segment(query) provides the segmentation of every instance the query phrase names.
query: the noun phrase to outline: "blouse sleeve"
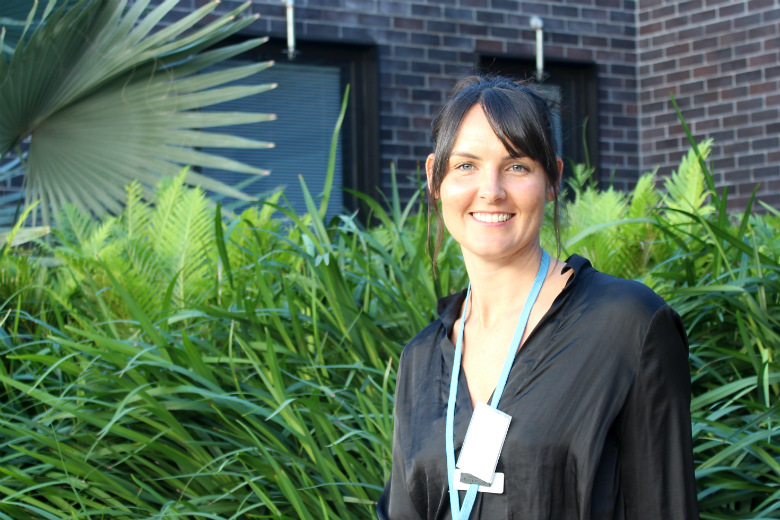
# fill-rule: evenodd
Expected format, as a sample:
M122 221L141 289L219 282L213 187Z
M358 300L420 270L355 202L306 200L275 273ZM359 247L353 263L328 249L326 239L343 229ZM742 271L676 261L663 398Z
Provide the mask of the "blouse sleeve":
M620 473L626 520L694 520L699 518L693 460L690 408L691 388L687 338L679 316L668 305L664 305L653 316L644 339L634 383L617 423L619 440Z
M401 455L401 450L398 445L396 432L394 428L393 457L392 468L390 478L377 504L377 515L380 520L422 520L415 508L411 498L407 490L405 467L405 463Z
M404 409L407 402L404 397L405 385L402 378L403 359L402 355L402 362L398 372L395 401L393 437L393 449L392 466L390 478L376 506L377 515L380 520L422 520L414 505L407 488L406 463L401 445L401 435L399 431L403 428L404 418L411 411Z

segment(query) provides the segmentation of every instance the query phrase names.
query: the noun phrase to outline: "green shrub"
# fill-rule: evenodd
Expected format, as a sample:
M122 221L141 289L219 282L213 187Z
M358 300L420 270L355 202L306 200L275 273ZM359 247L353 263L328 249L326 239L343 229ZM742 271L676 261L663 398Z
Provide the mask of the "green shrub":
M435 280L427 256L427 225L418 194L404 207L395 194L385 205L361 195L376 224L366 228L352 215L324 222L327 196L317 205L309 195L307 214L299 215L276 205L278 198L230 217L206 208L199 192L184 189L180 179L160 188L156 207L140 201L131 185L125 214L96 224L67 209L54 246L40 246L35 255L50 252L57 261L45 266L27 252L11 248L2 257L2 274L16 272L0 297L0 473L0 518L216 518L369 518L390 469L393 393L398 356L404 344L434 316L436 297L464 287L465 277L458 245L446 237ZM681 313L690 335L696 468L703 519L780 518L780 457L777 451L780 308L780 216L770 211L731 216L725 212L725 197L709 187L703 144L659 190L648 174L629 195L575 181L563 228L564 252L590 255L595 267L648 282ZM168 234L166 226L193 232Z

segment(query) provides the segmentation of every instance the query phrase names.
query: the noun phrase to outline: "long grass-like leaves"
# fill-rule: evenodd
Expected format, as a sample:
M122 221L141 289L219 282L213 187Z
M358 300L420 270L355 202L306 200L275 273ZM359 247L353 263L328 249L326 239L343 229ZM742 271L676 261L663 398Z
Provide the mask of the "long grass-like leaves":
M158 188L155 207L143 201L137 184L128 187L126 208L118 217L95 223L73 208L66 209L54 245L8 246L0 263L0 519L116 518L120 519L369 518L390 471L393 395L401 347L433 318L437 298L463 288L466 278L457 244L445 236L435 281L426 254L429 238L418 193L404 206L395 190L384 204L366 195L355 194L372 214L368 227L351 214L324 221L328 195L305 192L308 211L299 215L278 204L281 193L238 216L204 210L201 193L184 188L182 176ZM780 343L780 213L728 215L706 167L707 142L685 160L663 191L646 175L631 194L601 191L581 178L575 183L562 238L567 252L587 255L597 267L651 284L680 313L689 332L696 473L703 519L780 518L780 372L777 361Z

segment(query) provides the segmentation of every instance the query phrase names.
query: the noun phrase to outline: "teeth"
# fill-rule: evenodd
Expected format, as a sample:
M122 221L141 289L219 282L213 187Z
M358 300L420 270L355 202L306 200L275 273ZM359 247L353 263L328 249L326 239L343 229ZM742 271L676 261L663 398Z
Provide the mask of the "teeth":
M505 213L497 214L499 213L472 213L475 219L481 222L490 223L503 222L508 220L512 215Z

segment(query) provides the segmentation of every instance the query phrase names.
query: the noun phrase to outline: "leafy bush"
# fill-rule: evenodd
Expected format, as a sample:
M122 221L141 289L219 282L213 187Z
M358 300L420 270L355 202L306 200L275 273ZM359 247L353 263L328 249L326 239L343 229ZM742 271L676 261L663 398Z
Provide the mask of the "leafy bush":
M384 205L362 195L377 224L366 228L352 214L324 222L327 196L318 205L308 196L308 214L299 215L276 205L276 198L233 217L206 209L200 192L183 188L181 178L159 188L157 207L138 200L136 186L128 188L128 206L119 217L94 224L74 209L65 210L68 224L57 231L57 247L7 251L3 256L0 328L0 518L214 518L369 518L390 469L393 393L398 356L404 344L433 317L436 297L464 287L465 274L457 245L448 237L441 251L437 280L431 276L425 213L417 195L403 208L396 195ZM688 157L661 191L647 175L629 195L595 188L575 178L563 228L564 251L587 254L598 268L649 282L682 314L690 334L695 452L703 519L780 518L780 456L777 452L780 289L780 214L747 212L738 219L725 214L725 197L707 186L706 145ZM36 259L41 255L57 260L45 264Z

